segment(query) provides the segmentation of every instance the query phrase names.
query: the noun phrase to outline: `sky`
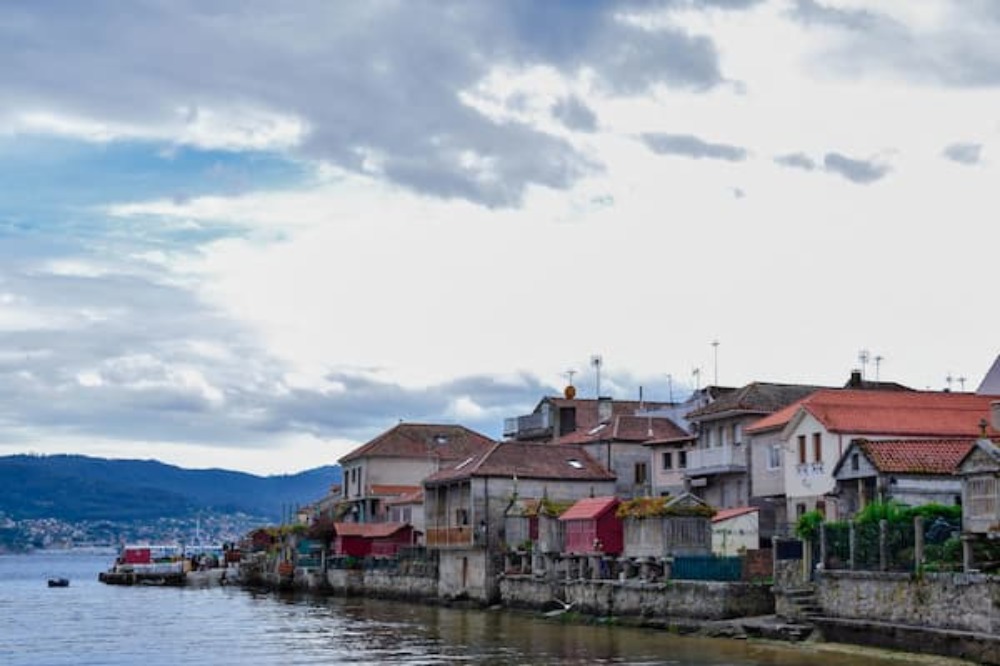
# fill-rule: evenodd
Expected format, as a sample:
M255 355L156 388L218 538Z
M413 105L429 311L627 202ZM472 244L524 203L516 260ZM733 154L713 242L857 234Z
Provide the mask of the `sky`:
M399 421L458 423L499 438L504 418L524 414L572 380L580 397L679 399L697 386L765 381L840 386L857 367L873 378L925 389L975 390L1000 350L995 269L1000 243L1000 4L989 0L637 0L633 1L259 0L41 0L0 5L0 455L64 453L159 460L184 467L284 474L329 464Z

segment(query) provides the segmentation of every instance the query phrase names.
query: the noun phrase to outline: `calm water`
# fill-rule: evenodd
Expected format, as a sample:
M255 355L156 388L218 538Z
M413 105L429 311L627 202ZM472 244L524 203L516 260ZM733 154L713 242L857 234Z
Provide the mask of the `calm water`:
M86 664L144 666L204 664L292 665L340 664L619 664L736 665L884 666L906 662L849 654L824 654L807 647L772 646L748 642L675 637L660 631L597 626L566 625L508 612L454 610L416 604L341 599L287 598L229 587L199 589L105 586L96 579L112 558L107 554L44 553L21 556L0 556L0 664L44 666ZM72 579L69 588L47 588L46 579L57 575Z

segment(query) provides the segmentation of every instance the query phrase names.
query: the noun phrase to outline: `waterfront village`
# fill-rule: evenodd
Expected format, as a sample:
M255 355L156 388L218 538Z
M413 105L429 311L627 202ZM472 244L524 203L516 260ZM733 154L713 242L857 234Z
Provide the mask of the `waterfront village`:
M506 418L500 442L460 425L401 422L341 458L343 483L299 512L292 524L255 529L241 543L240 577L248 584L326 592L529 609L554 617L568 614L713 635L801 640L811 637L1000 663L1000 580L991 573L1000 563L1000 442L1000 357L975 392L918 390L851 371L839 387L755 382L739 387L706 386L679 403L578 396L572 384L560 395L542 397L531 413Z

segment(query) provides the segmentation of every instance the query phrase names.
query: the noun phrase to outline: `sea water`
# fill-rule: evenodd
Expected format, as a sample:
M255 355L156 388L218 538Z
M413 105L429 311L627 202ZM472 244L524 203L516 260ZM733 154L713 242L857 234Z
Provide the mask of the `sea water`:
M50 666L91 664L105 666L179 666L213 664L284 666L334 664L378 665L497 664L649 664L754 666L807 664L811 666L882 666L908 662L855 653L842 654L820 651L814 646L771 645L750 641L680 637L664 631L555 622L536 615L495 610L461 610L421 604L254 592L234 586L184 588L108 586L98 582L98 573L109 566L114 553L61 552L0 556L0 665ZM69 588L48 588L47 578L70 578Z

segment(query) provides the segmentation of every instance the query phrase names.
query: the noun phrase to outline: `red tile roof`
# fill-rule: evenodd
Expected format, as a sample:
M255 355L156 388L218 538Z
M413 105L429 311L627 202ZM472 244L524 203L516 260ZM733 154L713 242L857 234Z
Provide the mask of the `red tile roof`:
M990 404L996 397L964 393L942 392L892 392L836 389L819 391L784 409L754 423L747 431L751 433L786 425L803 409L812 415L831 433L904 437L976 437L981 433L980 424L984 419L989 420ZM991 436L999 434L990 427L987 433Z
M609 510L615 509L620 501L615 497L596 497L594 498L585 498L579 500L558 517L560 521L594 519L600 517Z
M651 440L673 440L691 437L686 431L667 417L653 416L620 415L612 418L610 422L598 425L589 430L579 430L560 438L558 442L564 444L577 444L610 441L642 443Z
M886 473L929 474L944 474L949 475L955 473L961 460L965 457L975 444L975 439L931 440L885 440L879 441L863 440L856 443L878 471Z
M425 479L425 485L459 479L475 477L494 477L543 479L604 481L616 479L615 475L595 460L578 445L513 441L498 443L485 453L465 460L454 467L436 473Z
M402 529L408 527L408 523L393 523L389 522L375 523L365 523L335 522L334 528L337 535L342 536L369 538L385 538L393 535Z
M422 487L415 491L394 497L385 501L385 504L389 506L396 506L410 504L422 504L424 500L424 495Z
M713 523L718 522L739 516L760 511L757 507L733 507L735 508L719 509L711 519Z
M342 463L367 457L417 458L424 459L431 457L444 461L452 461L461 460L489 449L496 442L486 436L459 425L400 423L344 456L338 461Z
M392 497L396 497L423 491L422 486L383 484L370 484L368 494L369 496Z

